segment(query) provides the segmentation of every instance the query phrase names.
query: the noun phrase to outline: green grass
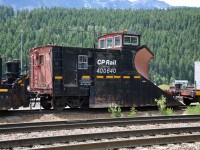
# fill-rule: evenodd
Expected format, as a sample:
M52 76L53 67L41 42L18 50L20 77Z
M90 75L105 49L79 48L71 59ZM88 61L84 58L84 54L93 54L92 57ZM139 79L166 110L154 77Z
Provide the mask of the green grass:
M189 115L199 115L200 113L200 104L199 104L195 106L188 106L186 109L185 113Z
M164 115L168 115L169 116L174 114L174 112L173 108L167 108L163 110L162 114Z

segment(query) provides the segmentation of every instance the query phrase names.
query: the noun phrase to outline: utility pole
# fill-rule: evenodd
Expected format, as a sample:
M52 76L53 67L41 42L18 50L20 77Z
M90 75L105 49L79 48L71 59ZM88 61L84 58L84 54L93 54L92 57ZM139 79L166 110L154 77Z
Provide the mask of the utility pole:
M83 46L83 31L81 29L81 33L82 39L81 38L82 48Z
M92 25L93 27L93 44L95 50L95 25L92 21L89 25Z
M95 34L95 24L93 22L93 28L94 40L94 50L95 48L95 42L96 41L95 37L96 39Z
M23 30L21 28L21 47L20 54L21 68L21 75L23 72L23 60L22 56L23 50L22 51L23 46L22 48L23 40Z

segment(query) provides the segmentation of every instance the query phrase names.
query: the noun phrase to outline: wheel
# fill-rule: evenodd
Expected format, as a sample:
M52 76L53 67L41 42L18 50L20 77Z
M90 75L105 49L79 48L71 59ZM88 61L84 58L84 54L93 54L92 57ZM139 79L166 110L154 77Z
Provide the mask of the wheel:
M51 102L52 102L52 107L53 105L54 110L63 110L66 106L67 105L63 102L62 98L53 98Z
M41 97L40 99L40 103L42 107L46 110L50 110L52 107L51 103L51 99L48 97Z
M183 101L186 106L188 106L192 103L191 102L188 98L184 98Z
M84 103L81 105L81 109L85 109L83 110L89 109L89 103Z
M83 110L88 109L89 109L89 98L87 97L83 97L85 98L81 98L82 103L81 108L81 109L85 109Z

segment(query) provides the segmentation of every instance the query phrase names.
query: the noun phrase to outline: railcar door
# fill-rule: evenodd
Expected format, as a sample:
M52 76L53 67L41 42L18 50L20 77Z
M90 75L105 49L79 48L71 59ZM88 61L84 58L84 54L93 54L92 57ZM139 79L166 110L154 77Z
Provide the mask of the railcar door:
M32 84L31 85L35 88L41 89L45 88L46 84L45 75L45 54L43 49L42 49L38 52L39 51L35 51L31 57L32 65L32 69L31 73L32 79L31 77L32 82L31 82Z
M71 49L67 49L63 51L63 86L64 86L63 90L63 94L67 96L78 96L78 80L77 82L78 75L77 68L78 70L77 60L77 56L76 51L70 50Z
M39 54L39 68L40 66L39 75L39 84L41 88L45 88L46 86L46 77L45 79L46 75L46 63L44 62L46 62L45 58L45 54L41 54L40 56Z

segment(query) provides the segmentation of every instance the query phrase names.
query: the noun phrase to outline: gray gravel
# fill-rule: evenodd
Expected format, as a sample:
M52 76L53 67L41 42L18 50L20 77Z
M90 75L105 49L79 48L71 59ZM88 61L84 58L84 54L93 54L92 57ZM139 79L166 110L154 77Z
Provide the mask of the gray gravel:
M197 123L187 123L165 124L143 125L135 125L123 127L109 127L97 128L83 129L63 130L53 131L37 132L27 133L5 134L0 134L0 140L13 139L31 138L47 136L58 136L62 135L81 134L88 133L109 132L113 131L134 130L144 129L163 128L181 127L194 126L199 126L200 122L195 122ZM82 119L103 118L110 118L110 114L106 112L96 113L95 114L91 113L82 113L77 112L69 113L70 112L64 113L63 112L59 114L37 114L33 115L13 116L9 116L1 117L0 122L4 124L8 123L27 122L49 121L56 121L67 120ZM199 150L200 148L200 142L197 142L193 143L182 143L178 144L158 145L154 145L145 147L127 148L122 148L119 150L127 150L131 149L140 150L166 150L164 149L173 150ZM149 116L149 112L138 112L138 116ZM32 148L46 147L45 146L37 145ZM26 148L22 148L18 147L19 148L14 148L14 150L23 149L27 149L27 146ZM54 143L56 144L52 144L55 146L62 145L59 143ZM152 113L155 115L159 115L159 113L158 112ZM179 111L178 114L184 113L183 112L183 111ZM107 141L107 139L103 139L103 141ZM124 113L125 117L128 114ZM72 142L69 144L74 144L77 142L73 143ZM115 140L120 140L119 138Z

